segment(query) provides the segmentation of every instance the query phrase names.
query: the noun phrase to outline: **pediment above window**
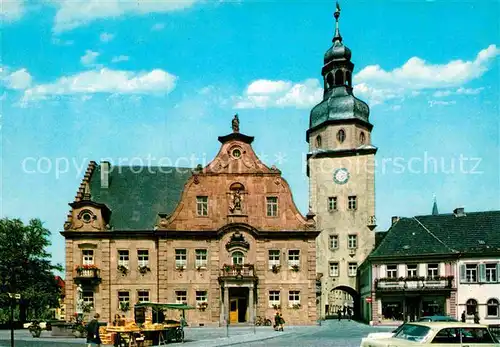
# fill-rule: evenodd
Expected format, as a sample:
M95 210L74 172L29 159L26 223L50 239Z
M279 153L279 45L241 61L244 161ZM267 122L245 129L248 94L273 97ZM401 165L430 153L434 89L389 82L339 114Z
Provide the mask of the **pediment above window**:
M250 246L249 242L245 240L244 236L238 231L235 231L226 245L226 249L229 251L236 249L238 249L249 250Z

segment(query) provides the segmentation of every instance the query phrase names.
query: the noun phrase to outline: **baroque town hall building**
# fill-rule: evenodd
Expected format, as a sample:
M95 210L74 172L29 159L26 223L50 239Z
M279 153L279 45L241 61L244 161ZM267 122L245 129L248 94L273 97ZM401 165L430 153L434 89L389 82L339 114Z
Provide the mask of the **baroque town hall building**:
M316 230L312 213L302 217L293 200L289 186L275 166L269 168L260 161L251 146L254 138L239 132L239 119L235 116L232 133L218 138L221 143L219 154L205 167L199 166L195 169L174 167L113 167L108 162L90 163L64 227L66 242L66 320L81 306L88 315L98 311L104 320L110 321L116 313L133 318L133 305L138 302L186 303L197 308L186 312L187 321L193 326L224 325L227 318L230 323L252 323L258 316L272 318L276 308L280 308L290 324L316 324ZM83 304L77 302L77 298L83 296Z

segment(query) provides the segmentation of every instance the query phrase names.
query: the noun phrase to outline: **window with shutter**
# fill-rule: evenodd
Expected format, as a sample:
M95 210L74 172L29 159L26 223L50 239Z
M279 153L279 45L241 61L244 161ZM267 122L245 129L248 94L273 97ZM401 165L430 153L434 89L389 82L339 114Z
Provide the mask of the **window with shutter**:
M460 267L459 272L460 270L460 281L461 283L465 283L466 281L466 268L465 264L461 264Z
M486 282L486 268L485 264L481 263L480 265L479 263L479 282L483 283Z

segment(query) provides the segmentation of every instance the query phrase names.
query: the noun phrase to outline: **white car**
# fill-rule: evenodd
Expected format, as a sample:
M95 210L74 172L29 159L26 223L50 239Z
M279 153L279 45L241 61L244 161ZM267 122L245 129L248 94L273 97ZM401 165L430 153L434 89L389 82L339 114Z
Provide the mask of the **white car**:
M399 327L392 331L382 332L378 332L370 333L364 338L362 338L361 345L359 346L369 346L368 342L374 340L389 338L393 337L403 326L405 324L403 324L399 326Z
M430 346L463 347L467 346L472 347L476 346L487 347L500 347L500 344L493 334L491 334L487 326L483 325L457 322L417 322L404 324L398 332L392 337L387 338L373 339L362 341L361 347L406 347L428 345Z

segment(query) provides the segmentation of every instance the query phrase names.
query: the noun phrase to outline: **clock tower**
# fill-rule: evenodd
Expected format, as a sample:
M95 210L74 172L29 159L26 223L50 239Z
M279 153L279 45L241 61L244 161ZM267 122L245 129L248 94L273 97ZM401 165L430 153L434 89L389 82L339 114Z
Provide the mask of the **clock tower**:
M323 100L311 110L309 127L306 138L309 145L309 152L307 158L307 174L309 178L310 209L316 214L317 227L322 232L317 238L317 272L321 275L321 294L318 301L320 316L335 314L346 306L351 308L354 314L358 314L359 296L357 292L357 267L362 263L372 250L374 245L375 211L374 171L377 148L372 145L371 138L372 125L369 121L369 106L353 95L352 76L354 65L351 61L351 50L344 44L339 29L340 8L338 4L335 13L336 27L332 45L325 54L322 75L324 83L324 91Z

